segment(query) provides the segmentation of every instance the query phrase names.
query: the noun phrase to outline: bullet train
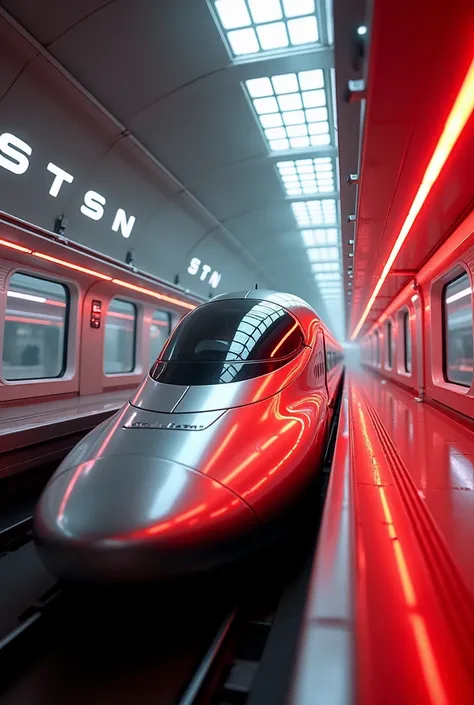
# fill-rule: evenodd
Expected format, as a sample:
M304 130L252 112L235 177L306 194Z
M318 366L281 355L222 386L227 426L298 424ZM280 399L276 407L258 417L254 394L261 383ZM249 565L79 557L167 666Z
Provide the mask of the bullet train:
M331 416L343 369L341 348L312 309L299 297L271 291L255 290L222 295L194 309L178 323L143 382L120 411L89 433L62 462L42 493L34 514L34 539L41 559L49 572L65 581L136 582L186 576L219 567L256 550L266 536L305 492L321 465Z

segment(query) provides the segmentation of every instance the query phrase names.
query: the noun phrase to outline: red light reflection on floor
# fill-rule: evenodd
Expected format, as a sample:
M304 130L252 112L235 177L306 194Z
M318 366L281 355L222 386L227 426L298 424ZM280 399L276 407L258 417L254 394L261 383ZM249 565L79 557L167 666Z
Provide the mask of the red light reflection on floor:
M378 462L370 438L364 413L361 402L356 400L358 395L354 392L361 429L367 452L372 459L372 464L374 483L377 488L387 531L389 536L400 581L400 587L407 607L409 622L412 630L426 685L429 691L431 701L437 705L448 705L447 695L442 682L432 645L423 616L416 609L418 604L416 593L401 543L398 537L384 486L382 484Z

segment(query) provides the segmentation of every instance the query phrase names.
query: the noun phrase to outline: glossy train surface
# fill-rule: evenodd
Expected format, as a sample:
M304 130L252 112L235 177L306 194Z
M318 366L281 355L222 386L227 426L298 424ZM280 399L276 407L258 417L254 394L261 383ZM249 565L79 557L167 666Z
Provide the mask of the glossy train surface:
M257 290L224 295L195 309L179 322L145 380L121 410L83 439L60 465L40 497L34 516L35 543L48 571L63 579L100 581L143 580L182 575L221 565L257 548L263 529L273 525L310 483L321 461L333 402L342 370L340 348L312 310L303 300L290 295Z

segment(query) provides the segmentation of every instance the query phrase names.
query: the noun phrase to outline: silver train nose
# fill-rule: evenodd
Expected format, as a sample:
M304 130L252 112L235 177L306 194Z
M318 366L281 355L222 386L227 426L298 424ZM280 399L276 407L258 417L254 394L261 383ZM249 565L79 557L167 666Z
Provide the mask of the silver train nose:
M51 480L39 500L34 517L34 538L41 560L49 572L61 579L78 581L136 581L160 579L207 570L235 558L244 552L250 536L257 537L258 523L252 510L230 490L205 475L178 463L164 459L133 455L121 455L93 460L65 470Z

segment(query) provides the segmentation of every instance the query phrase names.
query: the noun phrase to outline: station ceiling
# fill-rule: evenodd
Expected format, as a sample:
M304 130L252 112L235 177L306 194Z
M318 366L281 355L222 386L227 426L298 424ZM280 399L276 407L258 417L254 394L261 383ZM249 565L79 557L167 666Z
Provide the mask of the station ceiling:
M344 290L347 286L342 244L337 116L343 85L340 78L336 87L333 13L331 0L78 0L68 3L57 0L2 0L1 5L83 86L147 148L221 223L268 275L267 281L276 287L296 293L314 305L340 338L345 334ZM343 46L335 48L343 64L342 81L355 75L349 57L354 45L350 40L364 21L362 1L336 3L343 34ZM359 114L350 105L346 133L357 156Z

